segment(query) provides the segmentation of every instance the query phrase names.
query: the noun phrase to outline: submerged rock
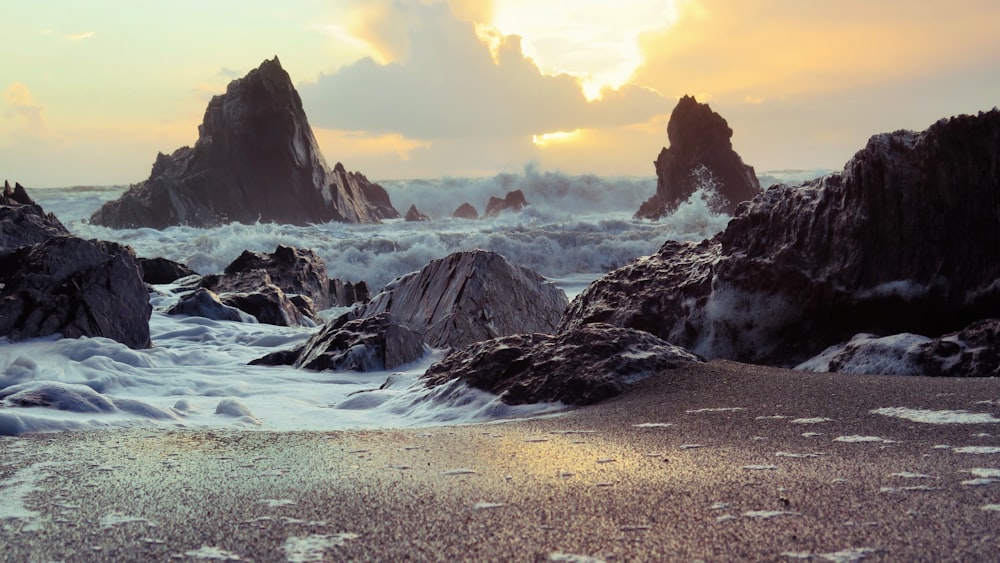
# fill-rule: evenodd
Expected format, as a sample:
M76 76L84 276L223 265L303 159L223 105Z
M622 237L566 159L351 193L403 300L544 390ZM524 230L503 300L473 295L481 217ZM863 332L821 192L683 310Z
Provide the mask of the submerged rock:
M617 395L642 378L702 360L695 355L645 332L599 324L591 324L556 335L540 334L520 334L475 343L449 354L445 359L432 365L423 377L428 387L439 386L457 378L472 387L500 395L503 402L511 405L558 401L573 405L591 404Z
M479 218L479 215L475 208L470 203L464 202L452 214L453 218L469 219L474 220Z
M891 334L900 333L943 334L982 318L1000 316L1000 166L1000 110L942 120L920 133L906 131L877 135L847 163L843 171L794 187L776 185L743 205L724 232L700 244L667 242L658 253L615 271L594 283L573 302L560 325L564 331L593 321L643 329L707 357L793 366L856 333Z
M421 270L396 279L366 305L361 316L368 317L384 312L391 313L402 324L423 335L426 343L434 347L459 347L478 341L514 334L554 331L567 304L567 299L563 291L533 271L513 264L497 253L481 250L453 253L442 259L432 261Z
M200 287L195 291L182 297L177 303L167 311L167 315L185 315L202 317L215 320L254 323L258 322L256 318L238 308L225 305L214 292Z
M726 121L706 104L698 103L694 97L683 96L670 116L667 130L670 148L663 148L655 162L657 177L657 190L655 195L641 205L635 216L639 218L656 219L670 213L700 188L710 188L717 198L713 201L713 211L733 214L738 203L752 199L761 189L753 168L745 164L732 147L731 139L733 132Z
M264 62L241 79L232 81L224 94L213 97L206 110L195 147L182 147L170 155L159 154L146 181L132 186L120 199L107 203L90 218L92 223L115 228L164 228L171 225L214 226L229 222L254 223L260 221L302 225L329 221L360 222L378 222L380 218L399 217L383 188L369 182L362 174L347 172L340 163L332 172L328 169L289 76L276 57Z
M522 191L518 189L507 193L503 199L495 197L491 197L488 202L483 217L493 217L503 212L514 212L519 211L528 204Z

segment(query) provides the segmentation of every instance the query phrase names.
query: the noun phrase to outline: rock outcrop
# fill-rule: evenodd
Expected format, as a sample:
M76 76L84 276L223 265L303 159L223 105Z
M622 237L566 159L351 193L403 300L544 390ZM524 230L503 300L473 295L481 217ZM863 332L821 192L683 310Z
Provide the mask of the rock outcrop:
M48 214L30 198L22 186L16 183L13 190L6 181L0 201L0 336L16 341L30 338L60 334L64 337L96 336L111 338L133 348L148 348L151 344L148 321L151 313L146 286L142 281L135 255L130 247L110 242L84 240L73 236L52 214Z
M14 341L55 334L65 337L98 336L113 339L133 348L149 348L151 344L149 325L151 310L145 285L141 279L135 256L130 247L111 242L86 240L69 236L57 236L35 245L23 246L0 257L0 334Z
M452 214L453 218L469 219L474 220L479 218L479 215L475 207L466 202L460 205Z
M406 222L421 222L428 221L431 219L426 215L419 211L415 204L412 204L408 209L404 217Z
M388 370L418 360L425 352L422 336L400 324L390 314L382 313L370 318L352 319L346 315L324 326L322 330L313 336L301 347L288 351L276 352L250 363L254 365L292 365L299 368L323 371L335 371L344 370L365 372Z
M249 314L237 308L224 304L214 292L200 287L195 291L182 297L177 304L167 310L166 315L185 315L202 317L222 321L257 323L257 319Z
M143 282L150 284L168 284L185 277L198 274L186 265L162 257L150 258L140 258L138 260L142 276Z
M256 270L265 270L272 282L286 293L307 296L318 309L325 309L335 305L330 292L330 283L324 261L313 251L279 244L273 253L268 253L245 251L224 269L224 275L214 280L216 281L228 278L238 278L243 275ZM206 276L205 286L212 290L211 283Z
M547 334L521 334L479 342L451 353L444 359L432 365L423 377L428 387L437 386L458 379L473 387L499 395L503 402L511 405L558 401L573 405L587 405L616 396L644 377L683 366L701 359L648 333L601 324L590 324L554 336Z
M391 313L403 325L423 335L426 343L436 348L464 346L477 341L515 334L554 331L567 304L567 299L563 291L533 271L513 264L497 253L481 250L454 253L445 258L432 261L421 270L401 277L391 282L364 307L361 317L369 317L385 312Z
M488 202L483 217L493 217L503 212L515 212L519 211L528 204L522 191L518 189L507 193L503 199L495 197L491 197Z
M132 186L120 199L107 203L90 218L92 223L115 228L153 227L162 228L173 225L213 226L229 222L254 223L260 221L303 225L331 221L358 222L378 222L380 218L397 216L384 189L370 182L361 174L347 172L340 163L332 172L328 169L289 76L276 57L227 86L226 94L214 96L208 105L195 147L182 147L170 155L159 154L146 181Z
M776 185L742 206L725 231L701 244L667 242L655 256L644 258L597 281L574 301L561 323L561 331L594 321L642 329L705 356L792 366L857 333L890 334L906 332L939 336L983 318L1000 316L1000 160L1000 110L985 113L942 120L920 133L906 131L877 135L847 163L843 171L794 187Z
M656 194L640 206L635 218L657 219L671 212L700 188L708 188L715 192L713 203L714 211L733 214L738 203L752 199L761 189L753 168L746 165L732 147L731 139L733 132L724 118L712 111L708 105L697 102L693 96L683 96L671 114L667 129L670 148L663 148L654 164L658 178Z

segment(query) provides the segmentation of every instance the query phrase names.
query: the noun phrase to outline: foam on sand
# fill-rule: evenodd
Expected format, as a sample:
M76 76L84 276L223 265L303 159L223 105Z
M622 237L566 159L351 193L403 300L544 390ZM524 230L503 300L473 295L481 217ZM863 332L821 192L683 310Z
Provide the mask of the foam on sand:
M973 412L961 410L942 410L918 409L903 407L887 407L870 410L870 413L891 417L901 418L915 422L927 424L985 424L1000 423L1000 419L995 418L991 413Z

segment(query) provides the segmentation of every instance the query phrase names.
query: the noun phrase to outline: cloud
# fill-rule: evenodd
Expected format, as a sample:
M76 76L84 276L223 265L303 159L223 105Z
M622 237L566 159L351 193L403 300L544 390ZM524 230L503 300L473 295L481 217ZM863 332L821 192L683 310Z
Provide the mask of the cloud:
M313 126L384 134L397 133L411 139L427 140L524 137L528 143L534 134L646 122L653 116L669 112L674 103L652 90L631 85L607 91L601 100L588 102L576 77L566 74L551 76L543 74L533 60L524 55L518 35L500 37L495 54L478 38L474 24L458 19L446 3L394 3L392 10L366 8L359 17L368 24L365 40L372 42L386 63L371 56L298 87Z
M85 40L91 38L95 36L95 32L91 31L86 31L88 32L83 32L69 35L65 36L65 39L71 41L76 41Z
M13 119L16 124L14 128L17 135L26 135L41 137L49 135L48 129L44 115L44 109L36 103L28 87L24 83L16 82L8 87L4 94L4 99L6 103L6 109L5 114L8 119Z

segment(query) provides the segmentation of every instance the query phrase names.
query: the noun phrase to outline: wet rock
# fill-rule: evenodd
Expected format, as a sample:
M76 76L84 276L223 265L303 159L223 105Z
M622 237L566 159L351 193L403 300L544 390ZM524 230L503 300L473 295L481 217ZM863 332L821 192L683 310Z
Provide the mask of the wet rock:
M701 361L697 356L645 332L599 324L591 324L556 335L542 334L521 334L474 343L465 348L451 352L445 359L432 365L423 377L428 387L438 386L457 379L473 387L499 395L503 402L511 405L555 401L576 405L590 404L616 396L641 379L661 372Z
M301 100L288 75L276 57L264 62L241 79L232 81L224 94L213 97L206 110L195 147L182 147L170 155L159 154L146 181L132 186L120 199L107 203L90 218L92 223L115 228L153 227L161 229L171 225L214 226L229 222L255 223L259 221L301 225L331 221L356 222L378 222L381 217L398 216L381 187L371 183L362 174L346 172L342 164L329 171L303 110Z
M138 261L144 282L150 284L166 284L171 283L179 279L197 274L196 272L184 264L161 257L151 258L143 258L139 257Z
M519 211L528 204L522 191L518 189L507 193L503 199L495 197L491 197L488 202L484 213L484 217L493 217L503 212L514 212Z
M60 333L64 337L99 336L113 339L133 348L149 348L151 344L148 320L151 313L146 286L142 281L135 256L131 248L116 243L101 241L89 241L69 236L57 236L35 245L22 247L0 257L0 334L14 341Z
M292 365L298 368L326 371L346 370L363 372L388 370L415 361L424 355L425 349L421 335L400 324L389 314L383 313L373 317L350 320L346 316L325 325L321 331L310 338L303 346L290 351L279 352L254 361L253 365Z
M957 332L944 335L929 342L921 348L920 359L924 366L923 374L933 376L966 377L1000 377L1000 319L992 318L978 321Z
M234 307L253 316L261 323L282 326L315 326L315 308L311 300L304 296L296 301L280 287L274 283L266 269L247 269L236 274L224 275L209 275L202 278L202 287L214 291L225 305Z
M423 335L426 342L433 347L460 347L473 342L514 334L554 331L568 302L563 291L534 272L513 264L497 253L481 250L453 253L445 258L432 261L421 270L396 279L366 305L361 316L368 317L384 312L391 313L403 325Z
M479 218L479 215L475 208L470 204L466 202L461 204L452 214L453 218L470 219L474 220Z
M418 210L415 204L412 204L408 209L405 215L405 220L409 222L418 222L429 221L430 218Z
M268 253L245 251L224 269L224 277L237 278L243 274L257 270L263 270L267 272L270 282L282 289L284 293L303 295L310 298L318 309L325 309L335 305L330 292L330 282L324 262L314 251L282 245L278 245L273 253ZM246 284L240 284L245 290Z
M330 279L329 284L329 290L331 302L331 306L342 307L348 307L357 303L366 303L370 298L370 291L365 281L353 282L336 279Z
M657 219L671 212L700 188L710 188L717 196L713 202L714 211L733 214L739 203L750 199L760 192L760 185L753 168L746 165L732 147L731 138L733 133L726 120L716 113L706 104L698 103L694 97L684 95L672 112L667 129L670 148L663 148L654 164L658 178L656 194L641 205L635 216L639 218Z
M5 181L4 191L0 199L0 256L21 247L37 244L56 236L68 236L70 231L51 213L46 214L43 209L30 198L25 190L19 183L15 183L15 187L11 188L9 182Z
M183 297L176 304L166 312L170 315L185 315L202 317L215 320L240 322L257 323L257 319L249 314L244 312L237 308L223 304L215 293L202 287Z
M560 327L564 330L595 321L643 329L707 357L792 366L855 334L941 334L954 331L979 319L1000 316L1000 178L1000 110L942 120L920 133L906 131L877 135L840 172L795 187L776 185L742 206L724 232L700 244L667 243L656 255L640 260L597 281L572 304Z

